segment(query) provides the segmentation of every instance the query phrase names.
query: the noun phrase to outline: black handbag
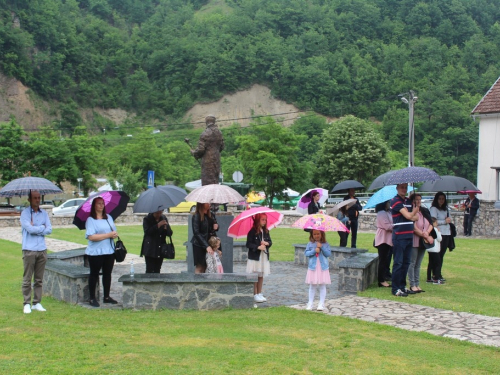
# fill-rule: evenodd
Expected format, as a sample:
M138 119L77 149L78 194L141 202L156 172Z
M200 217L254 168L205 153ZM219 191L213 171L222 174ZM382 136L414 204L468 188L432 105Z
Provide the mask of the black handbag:
M126 247L124 246L123 241L122 242L118 236L118 239L115 245L115 250L114 254L115 258L115 261L119 263L123 262L125 260L127 253Z
M162 258L171 259L175 259L175 248L172 242L172 240L170 236L169 237L169 243L162 244L161 249L161 256Z
M420 238L419 243L420 246L418 247L421 249L428 249L434 247L434 243L432 244L431 244L427 242L422 238Z
M454 223L449 223L450 228L450 232L452 237L456 237L457 236L457 232L456 227ZM449 217L449 213L447 211L447 217Z

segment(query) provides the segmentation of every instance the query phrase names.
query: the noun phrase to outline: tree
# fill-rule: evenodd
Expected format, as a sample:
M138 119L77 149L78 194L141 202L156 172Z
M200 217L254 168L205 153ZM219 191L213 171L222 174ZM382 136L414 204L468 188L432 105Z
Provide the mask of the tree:
M119 189L128 194L130 198L130 202L134 202L137 198L139 193L143 190L143 174L140 170L134 173L130 167L126 165L120 165L116 171L111 177L110 184L114 190L118 190L117 184L115 182L117 181L123 186Z
M251 124L251 134L238 137L237 140L240 147L237 153L240 158L246 173L250 174L251 182L256 190L263 190L266 194L270 207L272 207L272 201L275 196L281 197L282 191L288 187L292 187L300 183L300 179L304 170L298 159L299 145L299 141L297 136L287 128L278 123L272 118L263 118Z
M372 122L349 115L329 125L324 132L320 150L321 160L316 163L315 178L321 186L333 186L343 180L354 179L366 184L382 173L389 170L388 149L385 143L380 136L374 129Z
M22 139L26 134L19 124L18 124L13 116L8 123L0 123L0 159L2 162L0 165L0 184L4 185L14 179L22 177L26 170L25 162L26 158L25 156L26 142Z

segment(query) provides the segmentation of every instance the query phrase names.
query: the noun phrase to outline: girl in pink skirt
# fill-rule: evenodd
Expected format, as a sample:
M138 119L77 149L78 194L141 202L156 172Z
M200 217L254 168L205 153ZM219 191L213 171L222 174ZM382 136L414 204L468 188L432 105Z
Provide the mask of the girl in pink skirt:
M328 258L331 254L331 249L325 238L325 232L317 230L313 230L310 234L309 242L306 247L305 251L305 255L308 259L308 270L305 282L310 285L309 290L309 301L306 308L308 310L312 310L316 289L318 286L320 291L320 300L316 310L321 311L324 309L324 303L326 295L326 285L331 284L331 280L329 270L329 263Z

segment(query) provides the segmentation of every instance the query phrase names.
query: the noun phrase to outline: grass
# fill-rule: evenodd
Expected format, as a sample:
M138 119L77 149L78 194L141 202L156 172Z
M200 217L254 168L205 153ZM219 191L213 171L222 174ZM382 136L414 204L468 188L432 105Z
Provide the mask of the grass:
M329 374L333 373L366 374L479 374L500 372L500 351L497 349L361 321L281 307L277 308L201 312L195 311L169 311L91 310L44 297L45 313L22 314L22 262L19 244L0 240L0 271L2 278L0 320L0 374L22 374L34 372L41 374L79 374L102 373L127 374L188 374L201 373L226 374Z

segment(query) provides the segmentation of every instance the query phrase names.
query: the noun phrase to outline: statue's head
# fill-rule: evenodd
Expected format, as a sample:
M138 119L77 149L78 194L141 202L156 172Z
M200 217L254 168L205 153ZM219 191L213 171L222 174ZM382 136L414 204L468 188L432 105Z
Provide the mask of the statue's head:
M207 115L209 116L206 116L205 121L207 126L215 124L216 119L215 116L211 115Z

